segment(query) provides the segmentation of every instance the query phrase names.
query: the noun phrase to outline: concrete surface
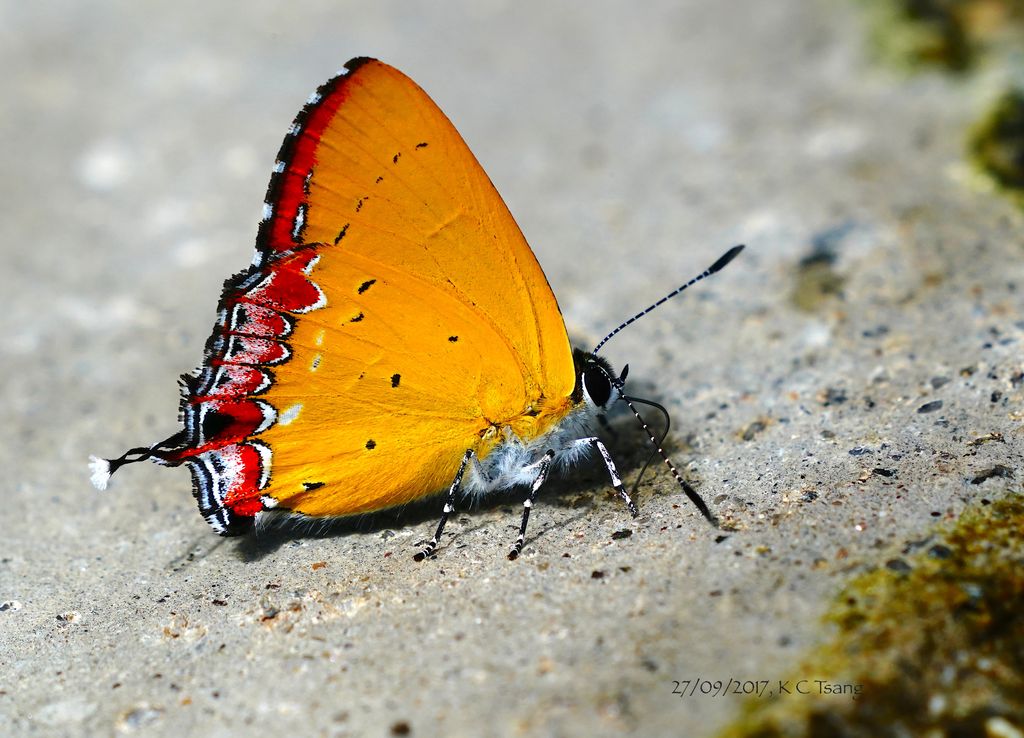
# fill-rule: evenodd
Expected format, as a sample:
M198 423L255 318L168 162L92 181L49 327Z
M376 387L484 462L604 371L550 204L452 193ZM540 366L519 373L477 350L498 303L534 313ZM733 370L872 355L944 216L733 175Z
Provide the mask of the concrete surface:
M971 186L962 161L963 133L999 80L894 77L864 60L858 18L847 5L794 0L620 4L321 2L222 4L188 1L161 6L122 2L0 5L4 217L0 222L4 495L0 541L0 735L102 735L711 735L735 714L740 697L673 696L674 679L777 679L828 632L817 618L851 571L876 563L976 499L1020 488L1020 478L970 482L998 463L1017 470L1020 460L1022 296L1020 217L1008 202ZM674 415L672 450L709 503L737 530L717 538L657 466L640 489L641 518L631 521L593 468L542 495L521 560L504 559L520 516L514 495L457 516L435 561L413 564L414 543L430 535L437 506L316 536L271 532L248 542L215 538L195 510L187 472L140 465L121 472L105 495L88 486L87 457L157 440L176 430L177 375L198 363L223 279L248 263L267 177L285 128L310 91L357 54L378 56L416 78L456 123L502 192L543 264L571 328L587 342L699 270L737 241L749 249L715 280L622 333L606 350L615 365L630 362L632 390L664 401ZM632 481L648 452L625 418L615 451ZM832 293L814 296L806 258L818 249L835 255L823 261ZM965 444L994 431L1005 443Z

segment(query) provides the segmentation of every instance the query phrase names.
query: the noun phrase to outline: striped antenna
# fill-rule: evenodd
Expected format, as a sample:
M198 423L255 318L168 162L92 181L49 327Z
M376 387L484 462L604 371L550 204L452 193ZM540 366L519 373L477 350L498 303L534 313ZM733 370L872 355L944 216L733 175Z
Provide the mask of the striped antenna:
M744 249L744 245L737 245L730 249L705 271L666 295L656 302L638 313L617 327L598 343L591 353L596 354L609 340L626 327L696 283L714 274L723 268Z
M675 479L690 500L702 514L715 528L719 528L720 524L717 518L709 509L704 501L697 492L683 477L663 449L661 444L638 411L633 403L634 399L644 402L648 402L634 398L624 395L624 384L620 379L609 377L620 393L619 399L626 403L645 432L658 453L666 464ZM738 249L732 250L738 253Z

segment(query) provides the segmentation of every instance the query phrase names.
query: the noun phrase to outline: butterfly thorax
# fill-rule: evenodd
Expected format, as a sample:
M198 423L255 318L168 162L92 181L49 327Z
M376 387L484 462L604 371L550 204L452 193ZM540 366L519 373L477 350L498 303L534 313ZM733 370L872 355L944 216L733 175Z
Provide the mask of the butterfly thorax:
M598 414L603 410L585 399L582 383L585 368L589 363L598 362L612 371L605 361L576 348L573 352L573 361L576 378L575 387L570 395L553 399L540 396L521 413L504 422L492 423L481 434L481 442L473 449L476 459L465 488L468 494L483 494L490 491L514 486L531 484L536 474L535 464L550 450L555 454L553 462L556 469L572 466L590 451L590 446L573 445L573 441L595 435Z
M596 410L581 402L572 402L568 397L558 413L541 413L521 416L500 429L489 430L475 453L475 461L471 466L463 488L466 495L482 495L493 491L532 483L537 473L535 466L550 449L555 453L553 463L556 468L566 468L578 462L588 451L587 447L572 446L573 440L593 435L596 425Z

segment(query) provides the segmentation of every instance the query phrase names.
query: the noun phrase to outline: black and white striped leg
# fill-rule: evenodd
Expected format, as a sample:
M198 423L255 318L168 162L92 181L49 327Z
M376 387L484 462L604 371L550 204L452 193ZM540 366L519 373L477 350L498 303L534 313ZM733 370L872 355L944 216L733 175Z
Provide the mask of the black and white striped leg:
M538 470L537 475L534 480L528 497L524 502L524 511L519 534L516 541L509 551L508 558L513 561L518 558L524 544L529 515L539 490L546 480L555 455L554 451L549 449L537 464Z
M615 466L614 462L605 444L597 437L590 437L576 440L573 445L589 445L597 449L605 465L613 487L624 502L633 517L637 517L639 513L637 508L624 486Z
M427 545L413 557L415 561L421 561L431 556L435 551L448 518L454 510L455 499L461 483L467 465L474 456L473 450L467 450L447 494L441 517L434 535Z

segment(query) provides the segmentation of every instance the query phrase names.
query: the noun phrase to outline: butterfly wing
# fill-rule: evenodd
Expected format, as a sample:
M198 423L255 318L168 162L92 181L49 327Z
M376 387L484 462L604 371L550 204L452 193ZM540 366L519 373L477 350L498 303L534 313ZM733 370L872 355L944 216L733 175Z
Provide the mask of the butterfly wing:
M433 492L449 483L466 449L485 455L506 424L527 437L542 433L568 412L575 381L572 354L558 306L541 268L499 195L449 120L417 85L393 68L374 60L358 59L317 91L297 118L282 147L270 185L253 268L227 283L220 316L199 376L188 380L184 408L189 446L164 460L190 462L202 511L215 527L231 533L262 508L278 505L310 515L343 515L385 508Z

